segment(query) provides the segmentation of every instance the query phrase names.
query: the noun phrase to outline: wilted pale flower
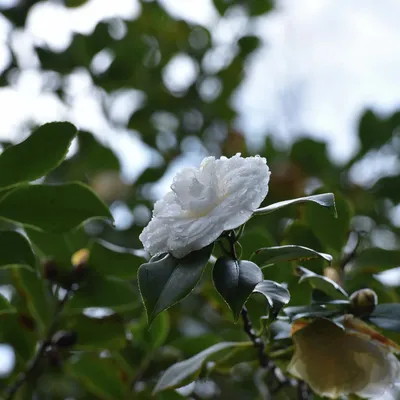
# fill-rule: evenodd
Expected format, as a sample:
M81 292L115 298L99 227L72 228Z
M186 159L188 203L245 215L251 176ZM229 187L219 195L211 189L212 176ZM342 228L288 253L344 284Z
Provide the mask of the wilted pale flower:
M238 154L230 158L222 157L218 159L211 157L204 159L199 169L193 168L185 168L175 176L171 189L164 197L155 204L152 219L139 237L145 248L151 255L163 252L170 252L177 258L183 257L193 251L198 250L215 241L223 231L236 228L246 222L260 205L267 194L270 173L265 159L260 156L243 158Z
M391 391L400 378L400 364L393 352L399 352L398 345L385 337L360 320L350 315L346 315L343 324L344 330L328 319L317 319L310 323L299 320L294 323L292 327L293 340L295 345L295 353L289 365L288 370L291 374L309 384L312 390L319 395L334 398L349 394L356 394L361 397L366 398L380 397Z

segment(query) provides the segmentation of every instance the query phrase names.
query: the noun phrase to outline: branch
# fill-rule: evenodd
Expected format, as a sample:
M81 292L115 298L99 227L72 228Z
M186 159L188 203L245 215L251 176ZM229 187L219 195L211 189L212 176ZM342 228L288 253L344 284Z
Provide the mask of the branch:
M252 326L252 324L249 318L247 308L243 307L241 311L241 316L243 321L244 329L245 333L248 335L254 346L257 349L260 366L268 372L272 372L275 378L278 382L277 387L272 391L275 393L282 388L282 387L291 383L289 379L283 375L282 371L275 365L275 363L268 358L265 352L265 346L263 340L257 336Z
M11 400L19 389L24 385L29 378L35 371L46 350L50 345L52 336L56 327L59 317L65 305L73 291L72 289L69 289L61 300L57 305L52 321L45 339L41 343L33 359L29 362L27 367L25 371L19 374L15 381L11 384L5 389L5 395L2 400Z

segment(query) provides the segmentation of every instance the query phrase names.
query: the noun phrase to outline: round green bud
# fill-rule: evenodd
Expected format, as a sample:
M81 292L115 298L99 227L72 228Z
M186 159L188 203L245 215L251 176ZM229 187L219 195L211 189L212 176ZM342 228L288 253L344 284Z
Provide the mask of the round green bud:
M366 288L367 289L362 289L355 292L350 296L350 311L353 315L358 316L366 316L372 313L378 303L378 299L377 295L373 290Z

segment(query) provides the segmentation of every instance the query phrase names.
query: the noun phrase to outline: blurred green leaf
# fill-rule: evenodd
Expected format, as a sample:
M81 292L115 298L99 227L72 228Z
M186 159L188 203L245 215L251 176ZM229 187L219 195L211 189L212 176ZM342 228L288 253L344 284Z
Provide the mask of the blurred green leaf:
M155 257L147 263L143 264L139 269L138 274L138 278L139 286L143 302L145 306L149 322L150 324L159 313L175 304L183 299L191 292L198 282L209 259L213 248L213 244L194 252L181 259L177 259L169 254L164 255L161 257Z
M380 248L367 248L359 252L354 261L356 269L374 269L370 272L374 272L376 273L386 269L397 267L400 263L400 251L396 250L388 250Z
M129 391L129 378L123 373L112 359L107 358L88 353L84 354L80 353L65 365L66 373L80 381L89 392L96 396L96 399L107 400L126 399Z
M340 286L335 282L330 279L320 275L318 275L313 272L306 269L302 267L297 267L297 270L301 273L301 277L298 283L307 282L315 289L319 289L334 299L341 299L348 300L348 295L341 286Z
M52 172L48 178L49 182L63 180L80 180L85 181L94 177L99 173L107 171L112 171L119 172L120 168L120 163L118 158L111 149L98 141L91 133L84 131L79 131L77 138L78 140L78 150L76 154L69 159L64 161L59 167Z
M132 279L136 278L139 266L144 262L144 258L135 255L133 251L127 249L119 248L116 246L103 242L94 242L91 248L90 255L88 262L89 265L100 274L109 276L113 276L126 279Z
M378 304L368 318L371 323L377 326L382 329L388 330L389 331L400 332L400 306L399 302L394 304Z
M37 338L34 324L31 324L31 322L27 316L19 313L0 313L0 323L1 327L0 334L0 341L11 345L12 346L16 356L17 368L25 368L26 363L33 357L36 348Z
M28 241L23 235L15 231L0 231L0 266L4 266L12 264L22 264L27 265L34 268L36 264L36 260L32 250Z
M12 265L8 267L12 270L12 275L15 286L19 294L22 298L32 316L38 324L39 331L43 334L45 334L46 330L50 323L52 307L55 304L52 304L43 280L38 275L36 271L33 271L28 267L24 265Z
M263 279L263 275L261 269L255 264L249 261L240 260L240 261L221 257L216 262L213 268L213 281L216 289L232 311L235 322L239 317L240 313L244 305L258 283L259 284Z
M242 245L243 251L241 258L244 259L249 259L255 251L261 248L268 246L275 246L277 243L270 233L263 227L255 227L248 230L247 226L243 235L240 239L240 244Z
M0 315L14 313L16 312L16 310L4 296L0 294Z
M281 310L290 300L290 293L286 288L279 284L273 281L264 280L257 284L252 293L258 293L263 295L267 299L270 309L270 314L269 316L271 320L275 319Z
M72 8L79 7L85 4L88 0L65 0L65 5Z
M311 205L305 209L304 214L307 223L318 238L328 249L332 249L338 254L340 254L348 239L351 218L353 217L353 211L351 205L348 200L344 198L341 194L335 193L336 208L338 213L338 218L332 218L327 211L322 208L315 205Z
M312 249L306 247L293 245L288 245L286 246L280 246L274 247L262 248L258 250L252 255L251 260L253 261L262 268L281 262L285 262L289 261L307 259L317 258L321 258L325 260L330 264L332 262L332 258L329 254L323 253L318 252Z
M328 308L325 306L313 304L314 305L288 307L284 308L284 313L292 320L304 318L330 317L341 312L341 308L339 304L337 307L333 306Z
M335 199L333 193L326 193L324 194L320 194L311 196L303 197L291 200L282 201L262 208L257 209L254 213L254 215L261 215L270 213L281 209L288 206L295 204L310 203L314 203L320 206L328 208L333 215L337 218L337 213L335 205Z
M358 129L361 146L360 155L366 154L369 150L379 148L383 145L390 139L391 139L394 131L398 126L396 117L392 116L388 118L383 118L379 116L371 110L365 111L360 120Z
M122 317L117 314L113 314L108 316L97 318L81 315L64 317L60 322L60 328L77 333L77 342L74 346L74 350L84 350L88 351L99 350L111 350L123 348L126 344L125 323Z
M41 177L61 163L66 155L70 146L72 140L76 134L76 129L72 124L65 122L54 122L43 125L31 134L26 140L19 144L10 147L0 154L0 170L4 172L0 176L0 188L10 187L20 183L32 181Z
M24 229L33 245L36 252L41 259L54 259L57 263L60 269L71 270L71 257L74 253L83 248L90 248L90 238L85 232L83 228L75 229L63 234L44 232L24 227Z
M112 216L106 205L86 186L78 182L55 185L23 185L18 187L5 195L0 201L0 218L15 222L30 227L49 232L60 233L68 231L80 225L87 220L93 219L106 218L112 220Z
M195 376L206 362L212 357L214 358L219 353L224 350L236 347L248 346L252 346L252 343L245 342L241 343L229 342L223 342L212 346L209 348L188 359L173 365L163 374L153 391L154 394L164 390L171 389L182 386L190 379L195 379Z
M138 293L134 290L134 286L130 283L115 277L104 277L95 275L86 277L86 282L76 292L68 302L65 307L65 312L69 315L75 315L81 313L83 309L92 307L99 308L109 308L116 312L120 312L132 310L138 308Z

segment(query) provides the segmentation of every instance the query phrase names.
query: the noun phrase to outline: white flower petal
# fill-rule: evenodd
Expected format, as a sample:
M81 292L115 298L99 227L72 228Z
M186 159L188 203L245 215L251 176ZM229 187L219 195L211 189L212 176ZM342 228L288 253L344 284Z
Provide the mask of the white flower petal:
M366 398L370 398L385 394L399 380L400 364L396 357L384 346L377 342L368 338L363 334L359 336L340 328L331 321L324 319L317 319L293 335L296 350L288 368L289 372L296 377L307 382L315 393L325 397L334 398L353 393Z
M162 252L170 252L176 257L181 258L193 251L198 250L215 241L223 231L237 228L248 220L263 201L268 192L268 186L270 173L265 159L259 156L243 158L238 154L231 158L222 157L218 159L211 157L204 159L199 169L191 168L185 168L176 175L171 186L171 191L155 204L152 219L139 237L145 248L151 255Z

